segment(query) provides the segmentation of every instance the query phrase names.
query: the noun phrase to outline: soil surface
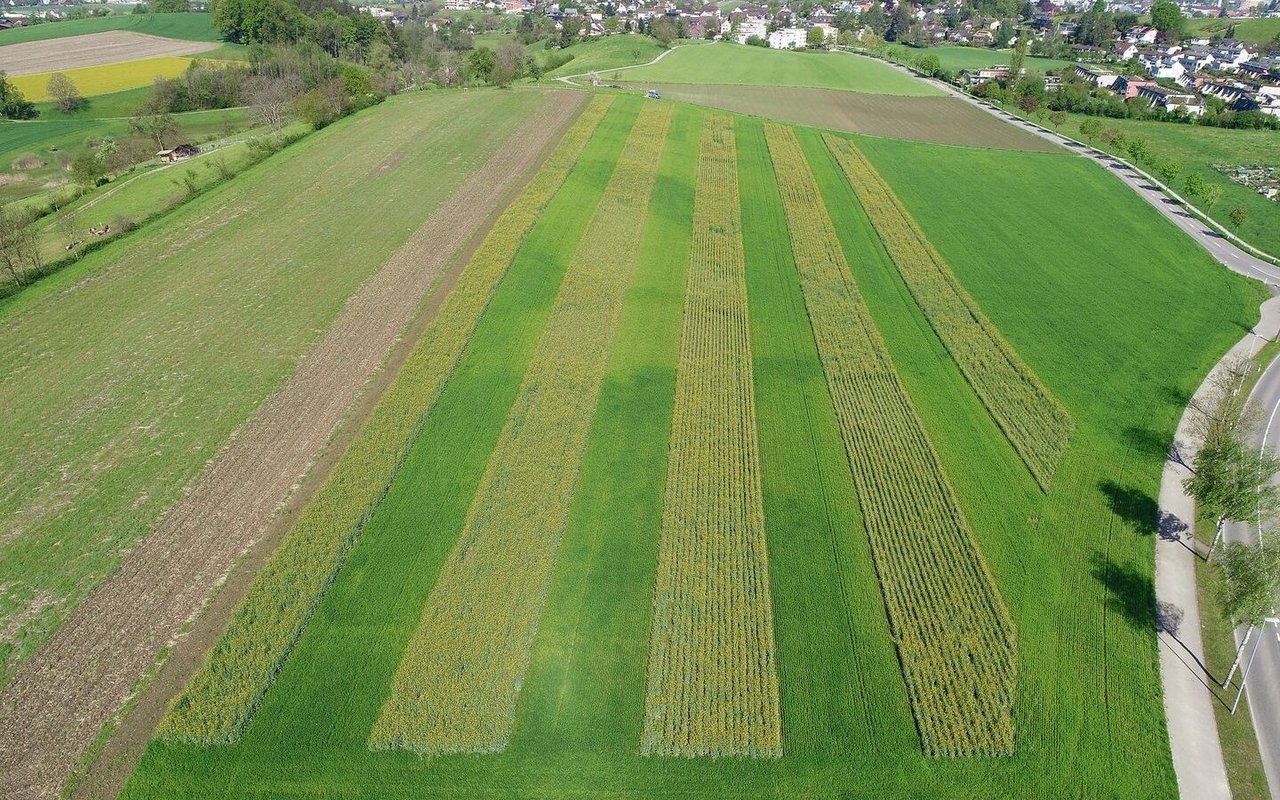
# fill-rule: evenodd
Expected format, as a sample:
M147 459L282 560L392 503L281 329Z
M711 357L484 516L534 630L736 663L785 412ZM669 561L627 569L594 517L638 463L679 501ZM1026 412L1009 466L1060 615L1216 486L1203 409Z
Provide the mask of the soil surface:
M349 301L324 338L302 362L287 384L229 442L184 497L133 550L115 573L87 598L44 648L25 664L0 696L0 798L55 798L102 728L128 700L136 685L166 647L173 646L243 556L258 564L265 555L253 552L345 419L350 415L406 334L420 331L419 309L456 257L534 169L589 97L585 93L555 92L539 107L482 169L468 179ZM214 604L227 617L236 597L224 591ZM235 581L242 593L248 582L238 571Z
M112 31L99 33L20 43L0 47L0 69L10 75L17 75L58 71L152 57L189 55L208 51L221 46L221 42L202 42L171 39L126 31Z

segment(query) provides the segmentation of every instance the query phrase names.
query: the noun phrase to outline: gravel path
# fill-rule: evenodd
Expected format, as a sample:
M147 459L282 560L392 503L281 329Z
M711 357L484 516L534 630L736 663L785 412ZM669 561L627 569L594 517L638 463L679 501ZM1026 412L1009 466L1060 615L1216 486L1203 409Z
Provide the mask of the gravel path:
M497 203L534 168L545 148L572 121L589 97L584 93L555 93L548 98L480 171L473 175L348 302L336 321L286 385L232 439L187 494L31 660L0 695L0 797L15 800L55 797L104 723L120 708L139 679L202 607L238 559L256 543L277 509L285 502L382 363L453 256L474 235Z

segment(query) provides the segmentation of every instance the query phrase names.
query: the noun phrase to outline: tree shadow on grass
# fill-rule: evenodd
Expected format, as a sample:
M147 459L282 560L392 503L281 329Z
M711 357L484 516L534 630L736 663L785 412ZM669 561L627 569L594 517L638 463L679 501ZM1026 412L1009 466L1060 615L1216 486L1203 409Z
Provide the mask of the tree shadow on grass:
M1099 488L1107 498L1110 509L1130 527L1143 536L1153 535L1157 530L1160 513L1156 500L1143 490L1131 487L1122 486L1111 480L1105 480L1098 483Z
M1107 591L1105 602L1107 608L1119 612L1136 630L1153 630L1156 626L1156 602L1152 578L1139 572L1130 566L1118 564L1108 556L1097 554L1093 557L1092 575Z

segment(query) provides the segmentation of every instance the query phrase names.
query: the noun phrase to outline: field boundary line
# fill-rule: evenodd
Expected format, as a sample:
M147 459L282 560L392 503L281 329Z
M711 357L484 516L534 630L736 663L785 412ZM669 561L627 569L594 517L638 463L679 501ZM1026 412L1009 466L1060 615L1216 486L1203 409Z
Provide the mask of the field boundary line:
M549 593L612 347L637 259L637 252L672 114L670 105L650 105L640 112L600 200L574 252L518 392L471 501L464 524L422 608L419 625L408 642L391 682L390 693L367 740L371 749L401 749L423 754L501 752L509 741L538 626Z
M645 714L640 750L643 755L782 757L782 732L776 648L763 501L734 130L731 116L709 115L702 133L668 458L649 643Z
M472 209L500 196L502 186L521 178L520 161L535 156L520 142L504 147L514 159L486 183L468 179L349 300L326 334L303 359L292 377L228 442L184 496L125 557L119 569L90 594L42 650L27 662L0 696L0 794L28 797L54 797L104 723L118 710L161 651L180 637L186 623L199 615L212 593L246 551L250 551L382 364L444 270L450 256L480 223ZM550 135L534 124L530 136ZM433 224L453 238L436 235Z

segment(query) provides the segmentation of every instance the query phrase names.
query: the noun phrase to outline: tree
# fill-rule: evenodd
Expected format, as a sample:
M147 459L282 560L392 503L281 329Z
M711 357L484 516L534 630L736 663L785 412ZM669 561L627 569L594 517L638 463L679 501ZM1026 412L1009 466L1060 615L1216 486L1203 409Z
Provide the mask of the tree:
M809 28L806 34L806 45L810 48L819 48L823 46L825 42L825 35L822 29L816 26Z
M34 104L27 100L21 91L8 80L4 72L0 70L0 116L9 119L31 119L37 116Z
M1158 170L1161 180L1167 187L1172 187L1181 174L1182 168L1180 162L1172 160L1167 160L1159 165Z
M56 106L64 113L72 113L82 105L83 101L77 87L73 81L63 73L57 72L49 78L46 89L47 93L54 101Z
M1080 134L1092 145L1094 138L1102 132L1102 124L1100 120L1094 117L1089 117L1081 122L1079 130Z
M769 46L767 40L757 35L754 34L747 37L744 43L748 46L762 47L766 48Z
M1033 113L1039 108L1040 104L1039 98L1033 94L1026 94L1019 98L1017 105L1021 109L1028 114Z
M1195 472L1185 480L1184 486L1197 502L1198 511L1216 522L1219 528L1227 521L1241 521L1273 518L1280 507L1280 487L1272 486L1272 480L1280 469L1280 460L1243 443L1235 430L1227 435L1207 440L1196 459Z
M131 132L152 139L156 144L157 148L162 150L166 148L166 142L180 134L180 129L175 119L167 110L151 109L144 105L135 114L130 120L129 127Z
M1009 81L1011 85L1016 84L1019 80L1023 72L1028 49L1027 36L1019 36L1018 41L1014 49L1010 64L1009 75Z
M581 20L575 16L564 17L562 23L560 41L560 47L568 47L574 44L577 40L581 24Z
M1145 140L1140 138L1135 138L1129 141L1126 148L1129 155L1132 160L1139 163L1146 161L1150 156L1150 152L1147 144Z
M99 178L103 177L104 171L102 164L97 155L88 149L79 151L71 161L71 175L74 182L86 189L92 188Z
M292 117L298 98L302 94L303 84L302 79L295 75L285 75L281 77L256 76L248 83L246 95L256 120L277 134Z
M525 48L518 42L514 40L508 40L501 45L495 55L494 67L490 76L490 82L497 86L503 87L508 86L515 80L523 76L527 59Z
M1152 24L1160 33L1165 40L1175 41L1181 37L1185 21L1178 5L1172 0L1156 0L1151 9Z
M1239 624L1258 625L1271 615L1275 605L1277 592L1280 588L1280 551L1275 548L1266 549L1236 542L1232 542L1225 547L1216 560L1222 575L1218 598L1229 618Z
M1237 229L1243 226L1248 218L1248 209L1243 206L1237 206L1229 212L1228 218L1231 225Z
M921 73L928 76L938 76L941 72L941 62L938 56L933 54L928 54L922 56L916 60L916 69Z
M0 267L13 283L19 286L25 285L30 274L39 270L43 264L39 244L39 238L30 214L7 206L0 206Z
M1200 196L1204 193L1206 185L1202 176L1197 173L1191 173L1186 178L1184 182L1184 191L1187 196L1192 198Z
M1068 115L1065 111L1059 110L1054 110L1049 115L1049 120L1055 131L1061 128L1061 127L1067 120Z
M297 6L285 0L213 0L211 7L213 23L227 40L237 43L248 44L256 43L267 44L298 41L312 22Z
M496 66L496 57L493 51L484 45L472 51L467 60L467 71L470 78L486 83L490 81Z
M668 17L664 16L651 23L651 34L659 43L665 47L669 47L671 43L676 37L676 27Z
M1212 209L1221 198L1223 191L1219 185L1215 184L1210 184L1204 188L1201 194L1201 199L1206 209Z
M150 0L146 9L148 13L180 13L189 12L191 8L189 0Z

